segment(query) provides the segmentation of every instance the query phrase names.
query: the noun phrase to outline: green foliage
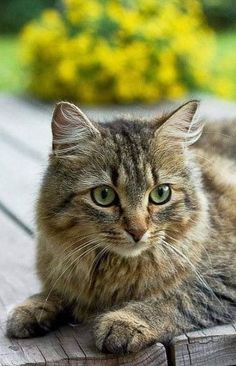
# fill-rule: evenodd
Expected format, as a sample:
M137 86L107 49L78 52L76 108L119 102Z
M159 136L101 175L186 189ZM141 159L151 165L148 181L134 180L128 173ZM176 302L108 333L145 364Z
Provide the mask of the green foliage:
M228 80L230 80L230 94L233 99L236 99L236 55L235 51L236 39L236 30L225 30L227 31L217 33L217 44L215 56L212 63L212 70L214 74L217 78L223 78L227 81L222 83L221 88L227 88Z
M209 25L217 29L236 27L236 1L234 0L202 0L203 9Z
M36 17L46 8L55 6L57 2L56 0L0 0L0 33L14 33L19 31L23 25L32 19Z
M0 81L0 89L9 92L18 93L22 92L25 86L24 81L23 71L20 66L18 61L19 47L19 40L15 37L5 36L1 36L0 39L0 76L1 74Z

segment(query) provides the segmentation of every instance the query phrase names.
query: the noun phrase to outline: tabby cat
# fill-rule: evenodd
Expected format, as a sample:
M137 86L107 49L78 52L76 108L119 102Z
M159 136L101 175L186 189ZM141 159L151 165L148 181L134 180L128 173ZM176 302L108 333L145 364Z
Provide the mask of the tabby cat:
M110 123L100 123L90 120L78 107L66 102L57 103L52 120L53 146L37 206L37 227L38 237L37 268L43 291L29 298L9 315L6 334L11 337L29 337L41 335L53 329L70 315L77 321L92 321L95 341L99 350L112 353L124 353L135 352L157 341L166 342L174 336L183 332L230 322L235 319L236 289L236 168L232 158L236 155L236 143L228 152L227 145L222 142L232 126L215 125L215 134L210 133L207 126L205 136L197 142L202 132L203 121L196 117L198 101L190 101L170 114L148 120L142 119L118 118Z

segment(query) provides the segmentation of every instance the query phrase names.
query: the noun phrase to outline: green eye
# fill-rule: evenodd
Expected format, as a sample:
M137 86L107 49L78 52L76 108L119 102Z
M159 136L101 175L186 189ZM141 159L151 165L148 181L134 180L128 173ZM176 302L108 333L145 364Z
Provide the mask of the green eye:
M97 205L101 206L106 207L110 206L114 204L117 197L117 196L115 192L111 187L107 186L104 185L104 186L97 187L91 190L91 196L93 200Z
M169 185L167 184L162 184L152 190L149 197L150 201L155 204L163 204L169 201L171 197L171 189Z

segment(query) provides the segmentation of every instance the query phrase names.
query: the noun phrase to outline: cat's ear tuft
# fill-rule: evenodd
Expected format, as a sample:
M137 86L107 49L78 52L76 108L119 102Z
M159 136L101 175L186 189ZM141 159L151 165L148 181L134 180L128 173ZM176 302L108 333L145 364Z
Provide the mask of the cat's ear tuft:
M79 148L88 143L91 138L94 138L99 135L100 137L100 133L96 125L92 122L89 119L77 106L68 102L61 102L56 105L53 113L52 122L53 148L54 152L68 152L72 151L75 147Z
M203 122L197 115L197 110L199 105L199 101L193 100L186 103L173 112L171 114L165 121L162 125L156 132L158 138L163 140L167 142L171 140L174 142L182 143L185 147L191 145L197 141L200 137L204 126Z

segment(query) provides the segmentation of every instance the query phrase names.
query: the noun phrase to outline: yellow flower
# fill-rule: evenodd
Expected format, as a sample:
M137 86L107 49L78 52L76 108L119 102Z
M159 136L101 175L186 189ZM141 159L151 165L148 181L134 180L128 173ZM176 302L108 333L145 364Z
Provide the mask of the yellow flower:
M97 17L101 14L102 10L102 6L99 1L92 0L86 1L68 0L64 0L66 7L66 11L68 18L71 22L73 24L78 24L79 22L88 20L89 18L93 18Z
M232 92L229 81L217 81L217 76L213 78L210 71L209 64L214 54L214 36L204 23L203 15L200 0L183 1L179 0L158 1L154 0L129 0L125 1L111 0L62 0L62 6L60 10L49 9L43 12L42 16L26 25L22 33L22 59L29 75L29 89L35 95L45 99L65 98L86 103L131 102L141 101L154 102L162 98L179 98L190 88L196 89L200 87L204 90L213 90L222 96Z
M58 66L58 75L61 80L67 82L67 83L71 82L75 82L74 81L76 77L76 64L74 60L69 59L65 59L61 61Z
M213 86L214 90L216 94L222 97L230 98L232 96L233 90L233 84L231 81L231 80L224 78L226 79L222 79L216 80Z
M169 98L177 99L183 97L186 93L186 89L183 85L179 84L174 84L169 87L168 92Z
M60 23L60 18L59 14L56 10L52 9L47 9L49 10L45 10L43 14L43 18L46 23L52 25L52 24L56 24Z

